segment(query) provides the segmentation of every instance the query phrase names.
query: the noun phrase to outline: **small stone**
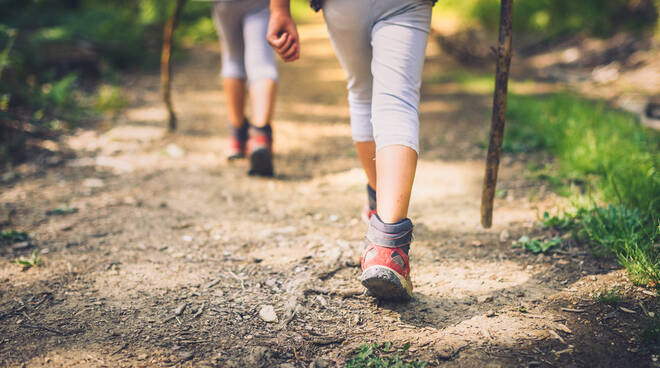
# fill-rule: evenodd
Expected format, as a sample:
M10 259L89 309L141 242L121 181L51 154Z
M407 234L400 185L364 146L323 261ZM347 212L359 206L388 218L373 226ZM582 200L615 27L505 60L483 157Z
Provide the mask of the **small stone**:
M260 318L266 322L272 323L276 323L278 320L278 318L273 306L271 305L265 305L260 309L259 314Z
M174 314L177 316L181 315L186 307L187 305L187 303L182 303L174 310Z
M496 313L492 310L488 310L486 313L486 317L492 317L496 316Z
M88 178L84 179L82 184L84 187L91 188L100 188L104 186L105 184L103 180L96 178Z
M178 354L179 362L179 363L187 361L191 359L194 355L192 352L188 351L183 351Z
M167 155L173 158L179 158L183 157L185 153L183 149L181 149L178 145L171 143L166 147L165 151Z
M499 238L500 242L504 242L508 240L510 236L509 231L505 229L500 233Z
M137 360L146 360L148 357L148 355L146 354L141 354L137 356Z
M479 296L477 299L478 303L485 303L494 301L492 296Z
M22 241L24 242L19 242L15 243L12 245L12 249L16 250L20 250L25 249L30 247L30 243L27 241Z
M188 235L184 235L182 238L183 241L186 242L192 242L193 239L192 236Z
M328 303L324 297L320 295L316 295L315 301L316 300L322 307L326 308L328 304Z
M339 218L338 216L333 214L329 216L329 220L332 222L337 222Z

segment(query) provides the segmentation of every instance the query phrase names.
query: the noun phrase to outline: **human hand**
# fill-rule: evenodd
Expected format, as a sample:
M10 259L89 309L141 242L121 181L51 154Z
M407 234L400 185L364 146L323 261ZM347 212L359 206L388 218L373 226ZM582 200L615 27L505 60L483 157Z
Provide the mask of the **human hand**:
M299 38L295 22L293 20L288 10L284 10L272 9L266 37L268 42L285 62L289 62L297 60L300 55L300 47Z

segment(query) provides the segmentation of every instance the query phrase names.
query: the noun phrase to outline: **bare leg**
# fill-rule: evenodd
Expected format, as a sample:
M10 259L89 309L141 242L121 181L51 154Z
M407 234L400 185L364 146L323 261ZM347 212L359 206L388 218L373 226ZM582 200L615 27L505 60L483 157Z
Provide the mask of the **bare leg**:
M270 123L271 123L277 92L277 81L270 79L262 79L251 83L250 88L250 94L252 109L252 124L257 127L263 127Z
M368 183L371 187L375 189L377 184L376 165L375 156L376 158L375 145L375 141L368 141L366 142L355 142L356 150L367 178Z
M229 78L223 78L223 86L226 102L228 119L233 126L237 128L241 127L245 119L245 114L244 110L245 104L246 82L243 79Z
M400 145L392 145L381 148L376 154L377 182L377 201L378 215L384 223L394 223L407 218L408 209L418 156L414 150L406 146Z

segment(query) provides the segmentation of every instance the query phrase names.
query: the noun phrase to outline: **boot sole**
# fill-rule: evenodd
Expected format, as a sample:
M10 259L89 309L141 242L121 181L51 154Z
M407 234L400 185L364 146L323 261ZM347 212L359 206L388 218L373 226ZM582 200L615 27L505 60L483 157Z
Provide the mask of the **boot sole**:
M260 148L253 151L250 155L250 169L247 175L254 176L259 176L272 177L274 174L274 172L272 160L272 156L270 152L267 148Z
M388 300L402 300L406 301L412 299L412 285L400 275L388 267L384 266L371 266L361 274L360 280L363 286L366 287L369 293L379 299Z

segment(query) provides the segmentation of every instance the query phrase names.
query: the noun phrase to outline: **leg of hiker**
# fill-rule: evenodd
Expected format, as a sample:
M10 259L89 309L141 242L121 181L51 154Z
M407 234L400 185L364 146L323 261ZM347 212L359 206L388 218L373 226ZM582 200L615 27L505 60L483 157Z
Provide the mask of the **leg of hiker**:
M360 278L364 286L377 297L399 299L412 297L408 253L412 239L412 222L406 217L418 154L418 110L421 73L430 25L432 0L381 0L377 2L362 0L333 0L323 3L324 15L333 45L348 79L352 134L356 142L376 142L376 185L379 191L377 213L371 216L367 233L367 246L362 257L362 274ZM291 19L287 0L271 0L273 14L267 39L285 61L296 60L300 52L295 25ZM366 160L373 151L357 144L367 176L373 168ZM370 120L373 127L371 135L365 122ZM312 1L312 6L317 10L321 5L319 1ZM371 104L370 114L363 108ZM371 90L370 100L365 91ZM381 211L387 222L379 217Z
M332 41L339 59L347 74L353 136L367 177L373 177L374 166L370 161L375 153L375 175L377 199L377 214L371 217L367 236L368 244L363 255L361 280L371 293L382 298L409 298L412 293L412 284L409 277L408 251L412 237L412 223L407 217L408 208L417 160L418 142L418 110L422 68L430 24L431 2L423 0L384 0L374 4L368 1L334 0L324 4L324 15ZM366 144L361 144L361 133L370 135L375 143L374 151ZM371 124L371 129L364 126L367 115ZM364 106L371 106L370 112L363 111ZM372 91L369 96L363 91Z
M245 115L246 83L246 73L244 63L244 48L242 30L242 18L240 10L233 4L225 2L214 2L212 12L214 22L220 41L222 50L221 55L222 65L221 75L223 79L223 87L226 103L227 114L230 125L229 130L228 160L244 157L248 135L248 127Z
M269 16L268 0L249 0L238 2L228 2L218 1L213 3L213 17L222 47L222 73L228 116L230 122L229 159L244 157L247 152L251 157L250 174L270 176L273 174L272 161L272 136L270 124L272 117L276 95L277 71L273 53L265 39ZM253 117L255 124L251 126L245 116L246 79L248 82L251 100ZM251 132L254 139L248 139Z
M378 215L384 223L393 223L406 219L416 166L419 138L419 109L421 77L427 40L430 29L431 5L428 1L413 0L398 2L385 1L390 8L383 8L387 4L379 3L382 10L372 30L372 38L373 56L371 64L373 79L372 119L377 150L376 159L377 171Z
M261 5L244 17L243 31L245 47L245 62L247 73L252 111L252 118L250 130L250 138L248 142L248 151L250 158L250 175L273 176L272 149L272 119L277 92L277 83L278 75L273 51L266 41L266 35L270 13L267 1L261 0Z

